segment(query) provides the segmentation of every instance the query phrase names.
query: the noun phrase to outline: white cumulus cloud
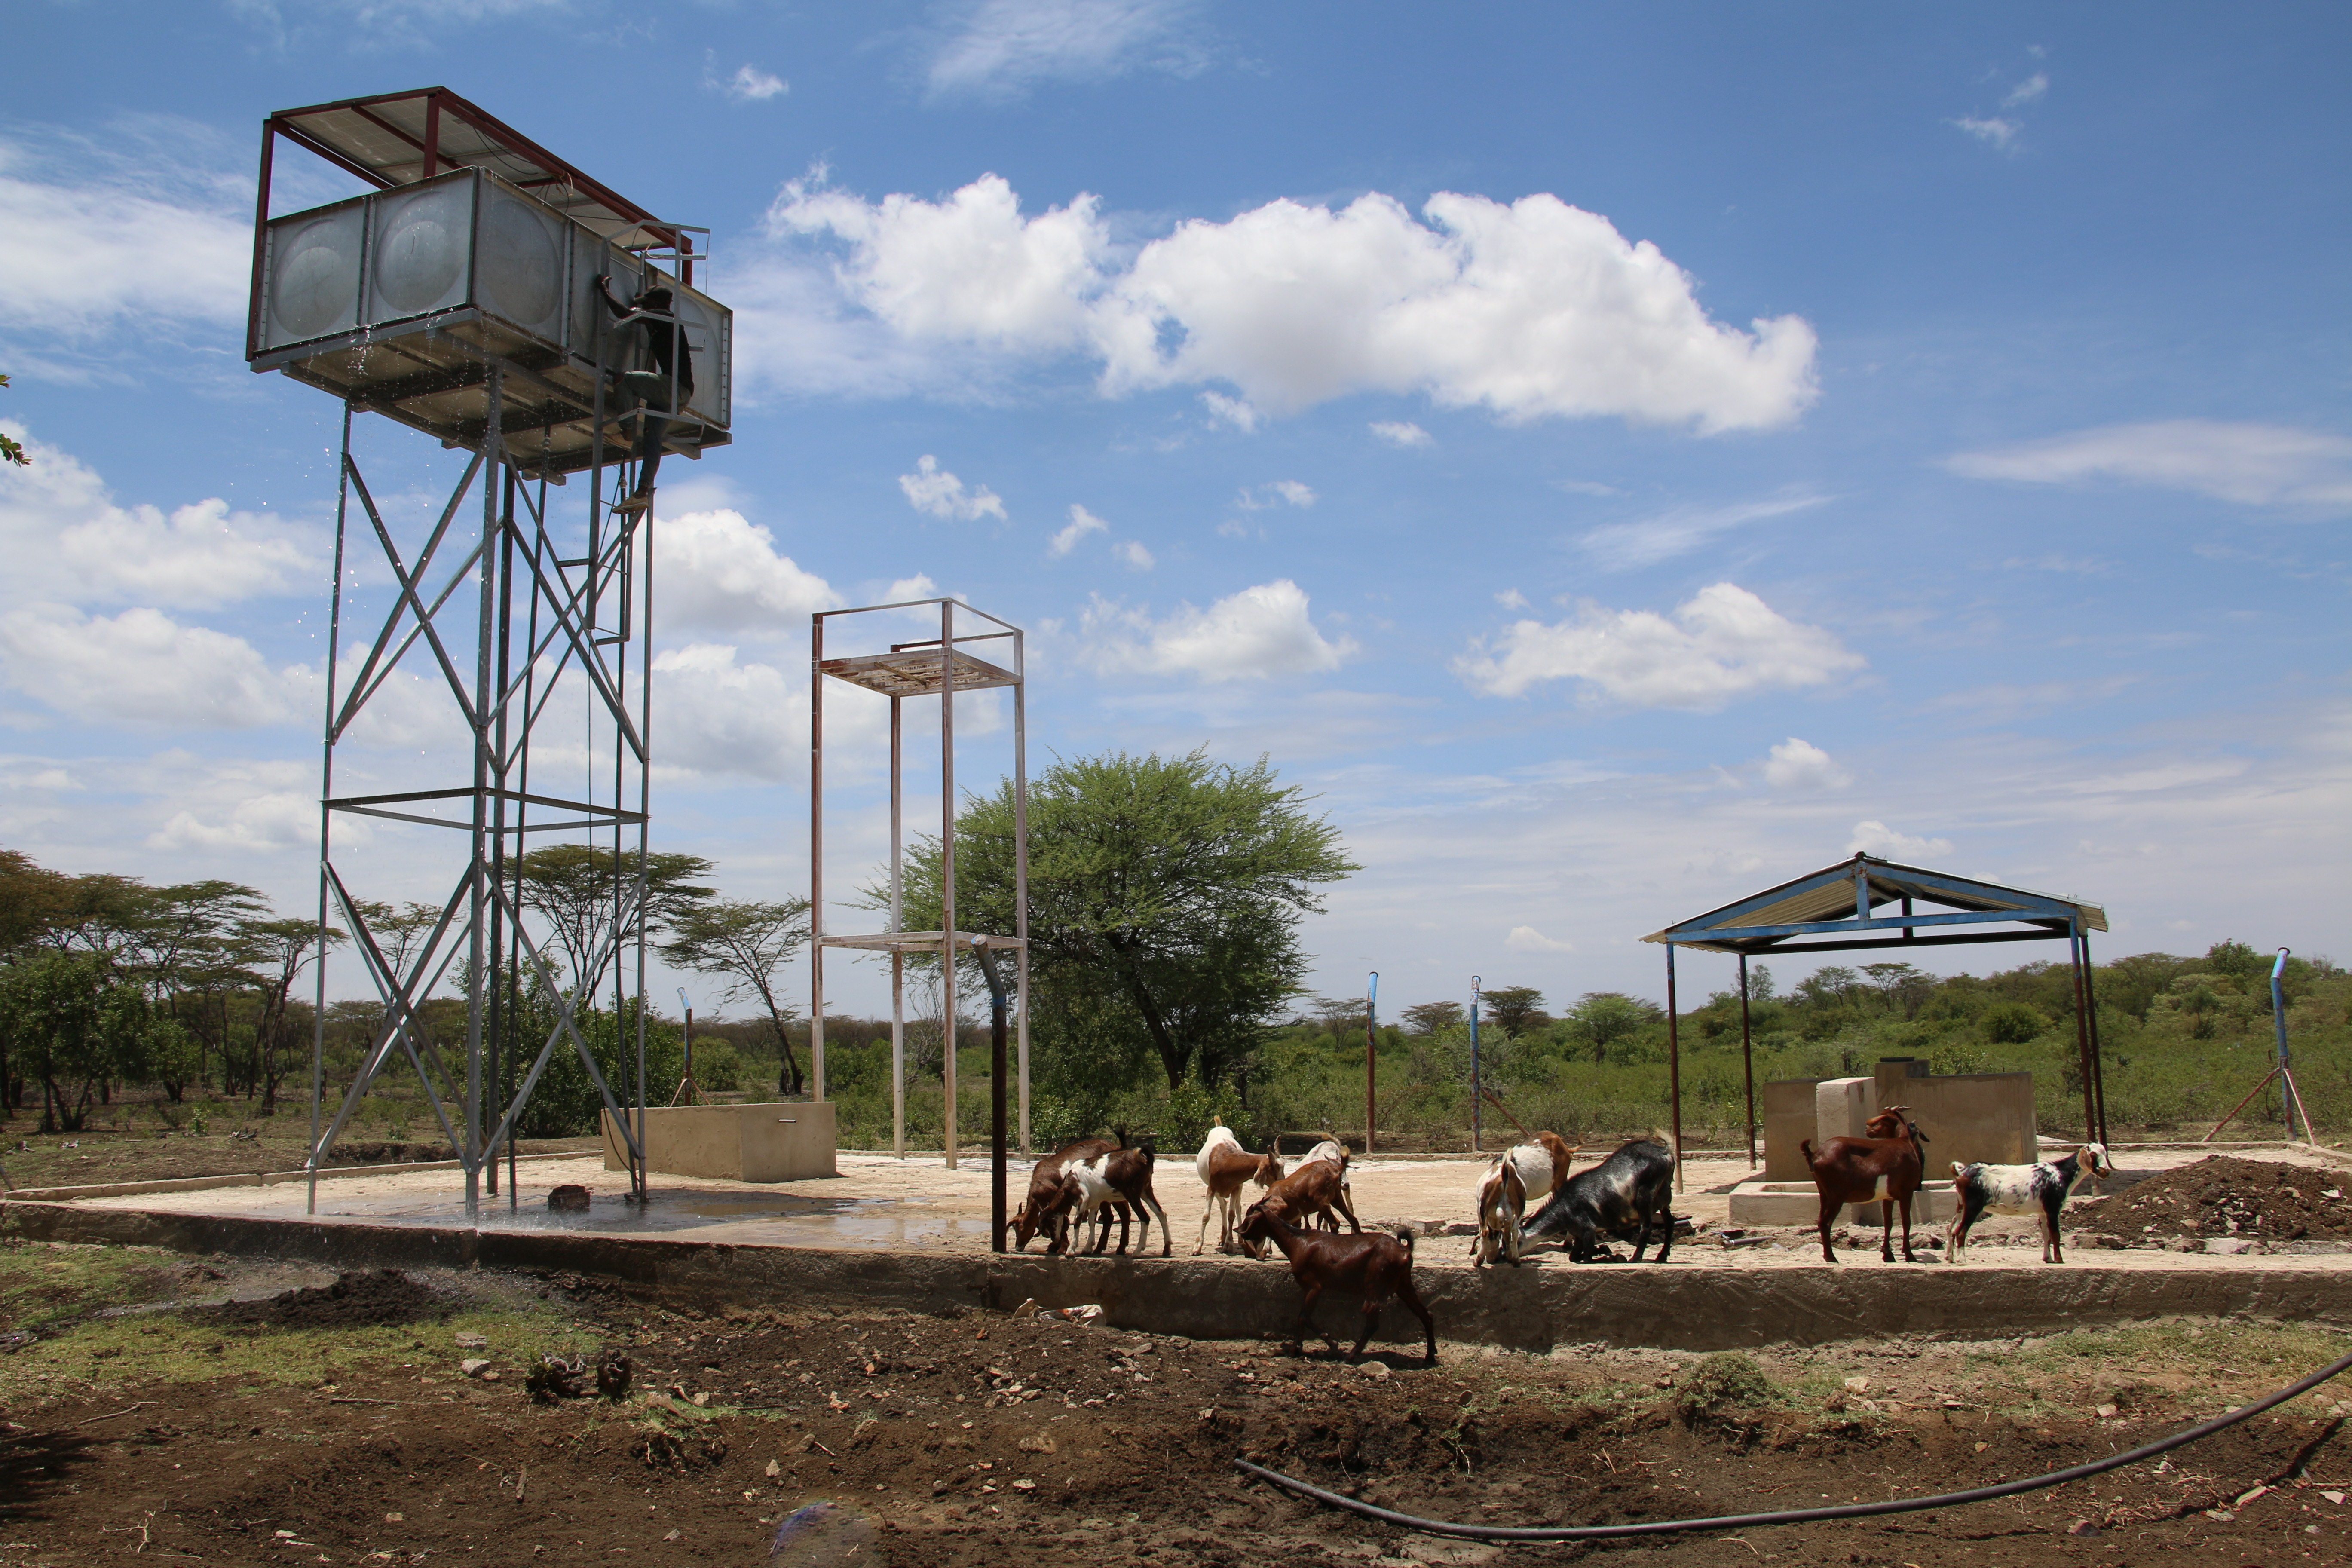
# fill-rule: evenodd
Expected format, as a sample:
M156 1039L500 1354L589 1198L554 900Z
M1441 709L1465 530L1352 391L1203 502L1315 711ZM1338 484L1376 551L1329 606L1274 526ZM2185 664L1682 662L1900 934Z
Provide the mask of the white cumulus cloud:
M1049 554L1055 557L1066 556L1085 536L1090 533L1108 531L1108 525L1105 520L1090 512L1082 505L1073 503L1069 509L1070 522L1054 535L1048 546Z
M842 605L843 598L827 582L776 551L771 530L752 524L738 510L723 508L685 513L660 522L659 568L655 576L659 625L670 631L694 634L761 632L791 637L804 636L809 614Z
M790 678L772 664L739 661L735 647L698 642L656 654L653 667L661 727L660 760L665 765L703 774L775 782L805 775L808 753L808 693L805 677Z
M1205 58L1185 26L1196 7L1192 0L982 0L952 12L950 30L931 49L926 70L927 85L935 97L971 97L992 100L1015 99L1040 83L1055 80L1095 80L1117 77L1139 68L1188 74L1200 68Z
M1155 566L1156 561L1150 551L1139 541L1127 541L1117 546L1117 552L1120 557L1131 569L1139 571L1150 571Z
M1254 433L1262 420L1259 413L1247 400L1234 398L1214 391L1206 391L1200 395L1200 401L1209 411L1213 424L1228 425L1244 434Z
M1550 938L1529 925L1513 927L1506 938L1504 945L1509 951L1523 952L1567 952L1574 951L1572 942Z
M210 608L256 596L325 591L326 568L319 531L232 510L217 497L183 505L167 513L152 504L119 505L100 478L68 453L20 434L33 460L28 468L13 469L0 490L0 553L7 562L0 603L53 598Z
M1176 384L1232 386L1254 411L1289 413L1356 392L1421 393L1445 406L1481 406L1504 418L1612 416L1715 432L1787 425L1815 397L1815 332L1795 315L1757 321L1747 332L1708 318L1692 279L1651 243L1626 240L1606 218L1540 194L1508 204L1448 192L1431 196L1418 217L1387 195L1365 195L1339 210L1280 199L1224 222L1192 220L1142 246L1123 267L1093 195L1027 218L1007 182L991 174L936 203L898 194L874 203L806 181L788 184L768 216L773 236L828 236L845 248L835 274L846 297L904 339L982 347L1019 356L1087 352L1101 363L1100 389L1108 395Z
M740 102L765 101L789 92L789 82L747 62L727 78L717 80L714 84L724 95Z
M991 174L956 191L942 204L895 194L877 204L803 181L788 184L767 216L771 233L833 236L849 247L836 277L855 301L908 338L967 342L1022 353L1050 353L1078 346L1087 335L1087 299L1098 288L1110 239L1091 195L1034 217L1024 217L1008 182Z
M968 489L957 475L940 468L934 456L925 455L919 458L916 473L900 475L898 481L910 504L918 510L944 520L972 521L984 515L992 515L1003 521L1007 515L1001 499L984 486Z
M182 317L217 322L240 321L247 311L251 257L250 194L241 215L227 192L203 181L121 170L44 171L33 150L19 142L0 142L0 324L54 332L85 332L128 321Z
M1190 675L1212 682L1321 672L1336 668L1356 647L1349 638L1328 639L1311 622L1308 595L1289 579L1280 579L1219 599L1204 611L1187 605L1163 619L1097 597L1082 616L1080 631L1094 667L1104 672L1123 670Z
M1902 861L1949 855L1955 847L1950 840L1939 837L1916 837L1895 831L1880 820L1871 819L1855 824L1846 853L1865 853Z
M1370 428L1375 437L1386 444L1402 449L1424 448L1433 445L1433 437L1418 424L1402 421L1381 421L1370 423Z
M2014 151L2022 130L2021 124L2014 120L1995 116L1979 117L1962 116L1949 122L1974 138L2000 151Z
M1244 488L1235 503L1244 510L1259 510L1283 505L1304 509L1312 507L1318 500L1317 491L1302 481L1285 479L1253 488Z
M236 729L278 722L295 715L299 700L307 710L310 679L299 667L278 671L245 639L204 627L180 625L154 608L131 608L115 616L89 616L62 606L39 605L0 614L0 679L62 713L174 729Z
M1964 477L2063 485L2101 479L2186 489L2245 505L2332 510L2352 506L2352 437L2320 430L2256 423L2184 419L2107 426L1950 457L1944 466Z
M1770 747L1763 771L1768 783L1778 789L1839 788L1851 782L1851 775L1825 751L1800 738L1792 737Z
M1864 668L1866 660L1844 647L1832 632L1786 619L1753 594L1727 582L1704 588L1668 616L1646 610L1612 610L1591 604L1559 624L1517 621L1489 645L1455 661L1456 673L1475 689L1495 695L1516 696L1546 680L1576 680L1588 696L1635 706L1709 710L1752 691L1820 685Z

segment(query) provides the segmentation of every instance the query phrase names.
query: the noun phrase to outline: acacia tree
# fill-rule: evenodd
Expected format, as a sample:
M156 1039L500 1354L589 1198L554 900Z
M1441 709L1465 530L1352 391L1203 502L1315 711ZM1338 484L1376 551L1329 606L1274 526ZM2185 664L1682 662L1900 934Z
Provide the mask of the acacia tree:
M590 845L557 844L528 852L516 864L522 904L546 921L553 941L567 961L575 992L583 996L593 994L623 947L636 935L636 921L614 935L621 910L635 900L636 857ZM648 853L646 858L646 900L641 915L647 936L668 928L681 911L714 896L714 889L693 882L712 870L712 862L703 857L676 853ZM603 954L591 973L591 958Z
M37 952L0 971L0 1026L23 1073L40 1079L43 1089L43 1131L80 1131L100 1086L115 1079L143 1077L153 1027L152 1010L141 986L125 979L103 953Z
M787 1032L785 1012L772 981L774 973L806 942L809 933L809 904L804 899L766 902L715 900L688 903L670 917L670 939L660 950L664 961L674 967L725 978L729 983L721 998L732 1002L756 996L767 1013L780 1053L779 1091L791 1096L803 1092L803 1079Z
M1416 1034L1433 1035L1444 1029L1462 1024L1467 1016L1462 1004L1451 1000L1416 1005L1403 1009L1402 1015Z
M1508 1035L1516 1037L1544 1017L1540 1010L1545 997L1539 990L1527 986L1496 987L1484 992L1481 1000L1485 1014Z
M298 1044L289 1026L289 999L293 983L320 952L320 927L307 916L245 921L238 929L250 962L257 967L262 1003L254 1042L254 1079L262 1091L261 1115L274 1115L277 1089L299 1057ZM324 932L327 946L337 946L348 940L344 931L330 927Z
M1211 1086L1245 1063L1296 992L1308 964L1297 942L1297 921L1322 908L1318 888L1360 868L1343 856L1336 828L1308 811L1303 792L1282 784L1265 758L1245 770L1214 762L1202 750L1176 758L1114 752L1058 761L1032 784L1029 805L1030 955L1037 1022L1051 1036L1068 1024L1097 1059L1071 1065L1096 1075L1108 1061L1155 1059L1171 1089L1191 1075ZM1013 931L1013 799L1009 781L992 795L969 799L957 818L956 878L959 930ZM912 929L938 929L941 921L940 844L928 837L915 845L907 866L906 917ZM887 908L887 885L864 889L869 907Z
M1591 1048L1595 1063L1605 1061L1612 1046L1635 1035L1662 1017L1663 1011L1652 1004L1613 991L1585 994L1569 1012L1567 1018L1574 1037Z

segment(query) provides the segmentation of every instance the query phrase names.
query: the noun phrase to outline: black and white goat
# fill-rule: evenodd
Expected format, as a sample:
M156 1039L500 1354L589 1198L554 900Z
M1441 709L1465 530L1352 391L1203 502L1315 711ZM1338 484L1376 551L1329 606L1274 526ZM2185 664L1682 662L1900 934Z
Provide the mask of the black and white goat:
M1675 1222L1670 1207L1675 1159L1670 1143L1662 1132L1627 1142L1593 1167L1570 1176L1524 1228L1528 1240L1566 1240L1573 1262L1589 1262L1598 1254L1601 1237L1635 1242L1634 1261L1640 1261L1654 1235L1659 1239L1658 1263L1668 1261Z
M1951 1263L1960 1263L1969 1230L1986 1212L2011 1215L2035 1215L2040 1224L2045 1263L2063 1263L2058 1222L2063 1206L2076 1186L2091 1176L2115 1173L2103 1144L2089 1142L2058 1161L2027 1164L1952 1163L1958 1210L1948 1234L1947 1258Z

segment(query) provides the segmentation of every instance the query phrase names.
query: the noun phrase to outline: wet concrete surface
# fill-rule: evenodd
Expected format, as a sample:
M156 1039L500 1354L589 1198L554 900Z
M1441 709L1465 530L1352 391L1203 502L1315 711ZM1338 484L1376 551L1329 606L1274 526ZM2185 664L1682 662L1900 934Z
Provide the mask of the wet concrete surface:
M526 1163L516 1194L483 1194L478 1223L468 1226L459 1172L391 1168L319 1183L316 1219L368 1225L587 1236L690 1235L699 1242L891 1253L982 1254L990 1250L990 1169L983 1156L948 1170L936 1153L906 1157L851 1152L839 1155L835 1177L763 1184L653 1174L650 1202L642 1208L625 1200L625 1173L604 1169L598 1156ZM1485 1163L1475 1158L1360 1158L1350 1166L1355 1208L1366 1225L1384 1228L1408 1221L1422 1229L1421 1259L1441 1267L1467 1264L1471 1237L1459 1232L1474 1217L1472 1193ZM1698 1155L1687 1159L1675 1209L1700 1228L1675 1247L1675 1263L1741 1269L1825 1267L1810 1235L1790 1229L1764 1244L1727 1250L1717 1234L1727 1222L1729 1188L1750 1174L1745 1157ZM275 1184L85 1199L77 1206L280 1220L307 1218L303 1184ZM1189 1157L1161 1159L1154 1187L1172 1223L1175 1255L1191 1257L1201 1239L1206 1196ZM2101 1265L2136 1269L2248 1265L2264 1260L2137 1250L2097 1254ZM2012 1261L2005 1253L2035 1234L2031 1219L1990 1217L1978 1230L1976 1268ZM2118 1191L2135 1178L2202 1157L2193 1149L2126 1152ZM549 1210L548 1193L564 1184L588 1187L593 1204L583 1214ZM1878 1268L1875 1232L1841 1248L1852 1267ZM1028 1164L1015 1160L1008 1166L1008 1202L1025 1192ZM1564 1256L1547 1250L1529 1257L1528 1269L1570 1268ZM2263 1157L2314 1164L2309 1157L2281 1150ZM1940 1236L1943 1226L1918 1224L1914 1240ZM1205 1232L1208 1255L1218 1253L1218 1226ZM1160 1256L1163 1237L1153 1234L1149 1253Z

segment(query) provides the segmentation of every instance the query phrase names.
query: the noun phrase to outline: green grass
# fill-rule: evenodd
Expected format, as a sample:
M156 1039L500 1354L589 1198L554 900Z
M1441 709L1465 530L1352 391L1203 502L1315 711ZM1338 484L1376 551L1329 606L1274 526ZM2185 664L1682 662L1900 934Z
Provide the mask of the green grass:
M538 1354L590 1352L602 1336L537 1300L465 1303L448 1317L393 1325L293 1330L215 1321L203 1312L163 1310L107 1317L89 1316L110 1307L135 1306L193 1292L156 1262L170 1256L142 1249L34 1244L0 1247L0 1305L15 1326L33 1329L41 1338L0 1360L0 1407L143 1384L228 1381L249 1386L318 1386L360 1372L413 1371L455 1382L460 1353L487 1356L502 1371L520 1368ZM482 1334L488 1349L459 1352L454 1337L460 1333Z

